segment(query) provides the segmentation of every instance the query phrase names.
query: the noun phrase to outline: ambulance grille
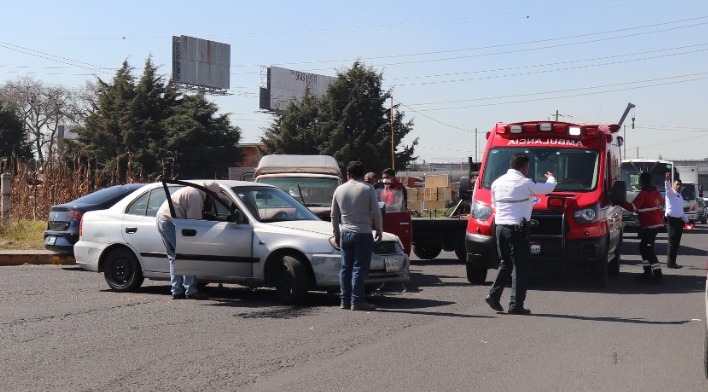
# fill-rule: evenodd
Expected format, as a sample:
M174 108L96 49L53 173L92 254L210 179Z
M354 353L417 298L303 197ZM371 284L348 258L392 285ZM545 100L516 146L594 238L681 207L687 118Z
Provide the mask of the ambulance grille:
M533 237L535 235L542 236L562 236L563 232L563 217L562 213L550 212L549 211L539 212L532 213L532 220L538 221L538 225L531 227L530 233Z

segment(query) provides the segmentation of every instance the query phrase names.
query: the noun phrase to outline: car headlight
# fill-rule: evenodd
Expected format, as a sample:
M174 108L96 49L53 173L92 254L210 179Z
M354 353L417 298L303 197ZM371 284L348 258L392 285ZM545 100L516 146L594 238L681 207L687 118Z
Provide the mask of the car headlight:
M595 204L595 205L575 211L573 215L577 223L582 224L592 223L598 221L599 211L599 204Z
M332 246L333 247L337 250L339 251L340 249L339 245L338 247L335 240L335 236L331 236L330 238L329 236L329 241Z
M479 202L474 202L472 208L472 217L482 221L485 221L490 218L492 212L492 208L490 206L483 204Z

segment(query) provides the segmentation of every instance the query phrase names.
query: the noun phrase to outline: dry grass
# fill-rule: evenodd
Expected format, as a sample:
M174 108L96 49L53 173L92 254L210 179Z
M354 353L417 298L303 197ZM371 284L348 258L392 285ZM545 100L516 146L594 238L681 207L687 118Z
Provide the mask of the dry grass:
M46 221L39 221L21 220L4 224L0 224L0 250L44 249L43 240L43 235L46 225Z

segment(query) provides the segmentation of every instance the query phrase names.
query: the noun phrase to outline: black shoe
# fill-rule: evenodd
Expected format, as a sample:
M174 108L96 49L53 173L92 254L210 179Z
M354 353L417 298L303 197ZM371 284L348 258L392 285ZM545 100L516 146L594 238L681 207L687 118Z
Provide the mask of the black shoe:
M500 304L499 300L497 300L488 295L485 299L485 302L494 310L498 312L503 312L504 310L503 306Z
M683 265L680 265L675 262L671 262L673 263L667 263L667 268L672 269L679 269L683 268Z
M350 309L353 311L371 311L376 310L376 306L372 304L365 301L361 301L357 302L353 302L351 305Z
M186 297L184 293L181 293L177 294L172 294L172 299L174 300L178 300L185 299Z
M531 313L530 309L525 308L521 307L522 308L510 308L508 311L509 314L522 315L527 315L531 314Z
M340 309L345 309L349 310L351 308L351 304L350 302L342 301L341 300Z
M198 291L191 294L186 295L186 299L199 300L207 300L208 298L209 297L205 294L201 292Z
M663 279L663 275L661 270L657 270L653 272L653 274L651 280L652 283L661 283Z
M639 275L635 276L635 279L639 281L646 282L650 282L652 281L652 277L651 273L646 273L646 272Z

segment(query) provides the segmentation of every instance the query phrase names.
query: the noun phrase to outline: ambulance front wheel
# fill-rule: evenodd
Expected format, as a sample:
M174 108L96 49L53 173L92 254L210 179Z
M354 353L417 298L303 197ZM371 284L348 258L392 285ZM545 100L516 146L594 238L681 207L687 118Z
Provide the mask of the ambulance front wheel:
M467 278L470 283L475 284L484 284L486 281L487 271L487 267L480 267L476 265L469 262L466 262L466 268Z
M416 242L413 247L413 251L416 256L421 259L434 259L441 253L442 249L442 245L431 242Z

